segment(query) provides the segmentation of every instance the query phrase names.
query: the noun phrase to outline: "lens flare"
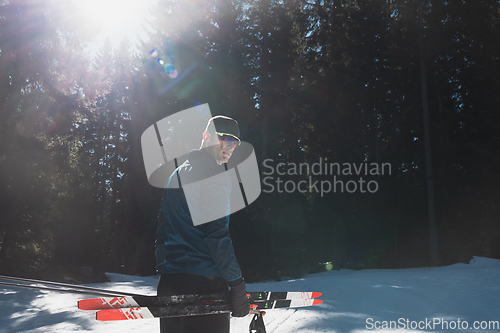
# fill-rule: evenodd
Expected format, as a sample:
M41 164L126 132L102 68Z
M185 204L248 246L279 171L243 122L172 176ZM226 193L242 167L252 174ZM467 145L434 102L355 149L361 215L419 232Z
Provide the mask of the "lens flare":
M176 79L179 75L178 71L175 69L172 71L173 72L168 74L171 79Z
M170 75L171 73L172 75L175 70L175 68L170 64L166 66L165 67L165 71L168 72L166 73Z
M197 63L193 63L190 67L182 71L182 76L174 66L173 56L169 53L171 55L163 55L163 58L160 58L158 50L152 48L149 53L152 58L156 58L157 62L161 65L165 71L173 81L166 87L159 91L159 96L165 93L182 81L193 71L193 69L197 67ZM180 95L187 95L202 81L197 80L192 82L182 89Z
M179 93L179 98L184 98L190 95L190 93L194 91L199 84L201 84L201 80L195 80L188 83L183 87Z

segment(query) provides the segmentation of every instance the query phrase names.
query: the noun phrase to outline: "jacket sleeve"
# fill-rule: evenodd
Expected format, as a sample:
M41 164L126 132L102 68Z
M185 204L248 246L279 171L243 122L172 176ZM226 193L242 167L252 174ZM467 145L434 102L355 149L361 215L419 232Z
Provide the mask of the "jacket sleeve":
M219 216L226 215L207 223L202 224L196 227L202 231L206 242L211 252L214 261L220 271L223 278L229 282L236 280L242 277L240 267L235 255L229 230L230 199L231 185L228 176L225 181L217 177L214 180L202 182L201 191L201 212L203 215L208 214L212 214L215 210Z
M225 217L208 223L206 223L196 227L202 230L205 236L205 240L211 252L214 261L220 271L223 278L228 282L236 280L242 277L241 271L237 260L234 251L228 228L227 228L225 220L229 217Z

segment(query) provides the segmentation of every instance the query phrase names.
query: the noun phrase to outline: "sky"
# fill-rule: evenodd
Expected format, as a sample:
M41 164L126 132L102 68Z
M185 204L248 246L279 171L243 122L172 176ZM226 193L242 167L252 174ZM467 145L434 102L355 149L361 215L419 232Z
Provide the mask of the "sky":
M264 317L267 333L362 333L375 332L379 333L440 332L499 332L500 287L497 280L500 275L500 260L480 257L474 257L469 264L458 264L441 267L428 267L405 269L330 270L296 279L287 279L283 281L247 284L247 291L311 291L322 292L323 304L302 308L269 310ZM95 311L77 310L76 301L90 296L12 288L0 286L0 333L22 332L29 333L44 333L93 332L98 333L159 332L158 319L111 322L100 322L95 319ZM100 288L154 295L158 281L157 277L145 277L107 274L111 282L91 285ZM247 332L252 316L231 319L231 333Z

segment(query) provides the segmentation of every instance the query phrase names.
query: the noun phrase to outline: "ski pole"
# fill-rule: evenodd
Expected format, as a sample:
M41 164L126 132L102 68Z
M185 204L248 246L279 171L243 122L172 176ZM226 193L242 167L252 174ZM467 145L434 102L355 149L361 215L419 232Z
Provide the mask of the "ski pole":
M94 295L111 296L146 296L146 295L131 293L103 289L70 284L48 281L39 280L23 278L6 276L1 276L0 274L0 279L5 280L38 284L49 286L61 287L59 288L54 288L35 286L29 286L21 284L15 284L3 282L0 282L0 285L23 288L65 292L68 293L77 293ZM68 288L66 289L59 289L61 288Z
M0 282L0 286L5 286L10 287L27 289L42 290L59 292L76 294L91 295L106 297L121 297L121 295L113 294L102 292L93 291L77 290L66 289L46 287L42 286L33 286L21 284L16 284L5 282Z

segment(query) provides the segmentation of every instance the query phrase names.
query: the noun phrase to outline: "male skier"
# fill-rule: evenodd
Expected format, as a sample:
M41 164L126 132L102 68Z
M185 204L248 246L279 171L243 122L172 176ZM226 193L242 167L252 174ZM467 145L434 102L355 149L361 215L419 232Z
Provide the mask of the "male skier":
M155 248L157 273L161 274L157 292L158 296L166 296L186 294L210 294L227 292L229 287L234 317L243 317L249 313L249 304L246 293L245 283L237 260L235 256L229 232L229 205L231 186L226 164L237 147L240 143L238 123L234 119L223 116L216 116L210 119L204 132L201 147L188 153L187 160L173 172L163 191ZM172 333L230 333L229 314L218 314L160 319L160 331ZM227 214L212 221L199 224L197 219L219 213L221 209Z

